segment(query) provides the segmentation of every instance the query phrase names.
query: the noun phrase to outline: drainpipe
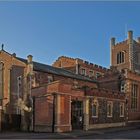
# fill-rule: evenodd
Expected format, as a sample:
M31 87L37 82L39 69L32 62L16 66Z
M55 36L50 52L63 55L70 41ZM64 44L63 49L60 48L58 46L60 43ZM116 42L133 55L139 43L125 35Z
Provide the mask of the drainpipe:
M76 65L76 74L79 74L79 67L78 60L77 57L75 61Z
M55 130L55 105L56 95L57 94L53 93L53 114L52 127L52 131L54 134Z

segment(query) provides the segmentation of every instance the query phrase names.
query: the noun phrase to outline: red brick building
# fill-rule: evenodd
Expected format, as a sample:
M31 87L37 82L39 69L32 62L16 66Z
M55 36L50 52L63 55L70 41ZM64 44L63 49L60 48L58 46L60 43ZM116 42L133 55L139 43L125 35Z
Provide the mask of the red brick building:
M74 129L82 129L86 130L94 128L112 127L119 126L123 126L128 122L139 121L140 113L139 90L139 82L140 78L139 73L139 42L133 40L132 31L128 31L128 40L115 44L115 38L111 39L111 65L110 69L104 68L95 64L93 64L78 58L72 58L61 56L54 62L53 66L48 65L32 61L32 56L30 55L25 59L17 57L15 54L10 54L2 49L0 52L0 113L0 119L2 130L7 129L11 130L12 129L33 130L37 132L59 132L70 131Z
M115 92L110 89L103 89L99 87L99 83L96 78L75 73L70 70L65 69L47 65L32 61L32 57L30 54L27 59L23 59L18 57L14 54L12 55L5 51L1 49L0 58L2 63L1 74L3 78L1 78L1 89L2 125L2 129L15 129L20 128L24 130L30 129L31 130L45 132L52 131L59 132L70 131L74 129L83 129L87 130L91 128L111 127L116 126L120 126L125 125L125 95L116 90ZM110 71L106 69L98 66L93 67L88 64L83 63L82 67L87 67L86 71L87 70L93 69L103 74ZM22 101L20 107L18 101L20 98ZM19 120L15 123L15 120ZM32 111L29 109L32 108ZM116 113L116 109L118 110Z
M79 75L82 75L88 77L92 79L97 79L99 77L104 75L104 74L108 69L104 67L100 66L96 64L91 63L87 61L81 60L83 59L75 58L76 59L64 56L62 56L60 57L54 62L52 66L62 68L73 72Z
M140 95L139 93L140 89L140 83L139 85L140 77L140 40L139 36L137 40L134 39L133 35L133 31L128 31L128 37L125 41L117 43L115 42L115 38L112 38L111 41L110 45L111 49L111 65L116 67L118 70L123 72L124 74L125 79L122 83L122 90L126 93L126 97L128 100L128 121L130 122L139 121L140 119L140 103L139 99Z

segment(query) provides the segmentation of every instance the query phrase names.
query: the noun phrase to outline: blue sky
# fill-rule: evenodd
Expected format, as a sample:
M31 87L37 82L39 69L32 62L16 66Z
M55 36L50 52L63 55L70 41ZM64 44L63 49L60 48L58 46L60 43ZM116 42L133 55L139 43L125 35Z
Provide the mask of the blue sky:
M0 1L0 44L5 43L5 50L11 53L15 53L19 56L25 58L29 54L33 54L34 60L48 64L52 64L59 56L63 55L71 57L80 58L84 59L93 63L101 65L109 68L110 62L110 49L109 45L111 37L116 37L116 40L119 41L126 39L126 24L127 26L127 30L134 30L134 38L140 36L140 2L110 2L105 1L103 2L88 1L90 2L82 1L68 1L70 2L62 1L56 1L51 2L47 1L38 2L40 1L12 2L4 2Z

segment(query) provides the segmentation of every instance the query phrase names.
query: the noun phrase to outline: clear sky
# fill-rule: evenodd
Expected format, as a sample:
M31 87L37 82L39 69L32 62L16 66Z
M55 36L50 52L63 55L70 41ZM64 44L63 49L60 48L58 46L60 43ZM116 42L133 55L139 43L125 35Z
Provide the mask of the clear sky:
M0 44L5 43L5 50L11 53L15 53L19 56L25 58L29 54L33 54L34 60L48 64L52 64L59 56L63 55L76 58L81 58L91 62L97 64L107 67L109 67L110 63L110 49L109 45L111 37L116 37L116 41L123 41L126 37L126 24L127 26L127 30L134 30L134 38L140 36L140 2L110 2L80 1L73 1L69 2L63 1L56 1L52 2L46 1L38 2L40 1L12 2L4 2L0 1Z

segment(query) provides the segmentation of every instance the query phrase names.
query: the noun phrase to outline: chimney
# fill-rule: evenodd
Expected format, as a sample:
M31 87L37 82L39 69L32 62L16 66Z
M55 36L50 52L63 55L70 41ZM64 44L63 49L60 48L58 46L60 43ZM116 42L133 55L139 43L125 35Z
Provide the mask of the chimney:
M129 44L133 42L133 31L129 30L131 31L128 31L128 42Z
M137 40L138 43L140 43L140 37L138 37Z
M15 57L16 57L16 53L13 53L12 56Z
M27 74L33 75L33 64L32 60L33 56L32 55L28 55L27 58L27 63L28 61L27 66Z
M115 38L113 36L110 41L110 46L112 46L110 47L115 46Z
M27 58L27 60L28 64L32 63L32 60L33 56L32 55L28 55Z

